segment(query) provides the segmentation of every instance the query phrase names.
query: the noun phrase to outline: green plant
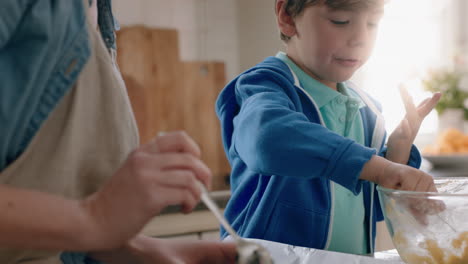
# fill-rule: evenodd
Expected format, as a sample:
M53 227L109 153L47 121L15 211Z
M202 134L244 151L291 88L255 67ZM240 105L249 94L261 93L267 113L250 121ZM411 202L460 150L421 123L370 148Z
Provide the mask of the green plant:
M441 98L439 102L435 108L439 115L447 109L452 108L463 109L464 113L465 119L468 119L468 109L464 105L465 101L468 97L468 92L466 91L466 87L461 87L462 83L467 78L460 72L452 70L431 70L428 75L427 78L423 79L422 82L425 90L432 92L441 92L442 94Z

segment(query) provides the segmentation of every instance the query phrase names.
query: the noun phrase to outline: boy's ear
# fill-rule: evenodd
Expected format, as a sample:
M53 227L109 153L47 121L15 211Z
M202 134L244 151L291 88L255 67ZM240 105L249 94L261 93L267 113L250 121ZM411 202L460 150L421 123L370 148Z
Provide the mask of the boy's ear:
M275 10L277 18L277 23L280 30L283 34L289 37L293 37L296 33L295 21L294 20L286 11L285 7L287 2L286 0L277 0L276 3Z

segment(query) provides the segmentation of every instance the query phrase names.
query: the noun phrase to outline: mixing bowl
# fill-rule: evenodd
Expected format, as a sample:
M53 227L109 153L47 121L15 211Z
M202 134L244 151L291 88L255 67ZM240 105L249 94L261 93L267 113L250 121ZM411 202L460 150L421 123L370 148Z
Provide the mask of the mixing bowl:
M435 182L439 193L401 191L377 187L386 223L396 249L405 263L412 264L441 264L468 263L468 178L460 178L436 178Z

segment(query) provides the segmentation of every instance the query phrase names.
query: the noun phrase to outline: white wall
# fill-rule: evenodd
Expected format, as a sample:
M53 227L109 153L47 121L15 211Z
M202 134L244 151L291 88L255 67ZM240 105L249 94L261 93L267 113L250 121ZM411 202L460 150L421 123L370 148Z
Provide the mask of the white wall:
M113 0L113 7L115 15L122 26L141 24L152 27L167 28L174 28L179 31L180 47L180 53L182 60L192 61L197 60L213 60L225 62L228 80L232 79L242 71L247 69L261 61L266 57L275 55L278 51L284 48L283 44L279 38L279 34L276 26L274 10L274 0L144 0Z
M236 0L134 0L130 1L126 0L113 0L113 6L114 12L118 20L122 26L141 24L152 27L165 28L173 28L179 30L179 43L181 59L187 61L202 60L221 61L226 63L226 71L228 80L234 77L239 73L239 55L237 29L237 9Z
M284 46L279 36L279 32L276 25L276 18L274 10L274 0L237 0L238 12L239 48L240 69L243 71L262 61L266 56L274 56L279 50L283 50Z

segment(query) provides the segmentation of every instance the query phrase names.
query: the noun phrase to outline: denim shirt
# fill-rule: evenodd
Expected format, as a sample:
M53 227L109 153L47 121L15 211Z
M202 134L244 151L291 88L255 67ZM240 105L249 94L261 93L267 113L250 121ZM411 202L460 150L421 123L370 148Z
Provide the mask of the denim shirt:
M26 148L46 118L69 89L73 86L90 55L90 50L86 22L87 7L83 6L83 0L56 1L52 0L1 0L0 5L0 136L0 172L19 157ZM115 49L115 31L119 27L112 14L111 0L98 0L98 6L99 14L98 21L104 42L109 49Z

